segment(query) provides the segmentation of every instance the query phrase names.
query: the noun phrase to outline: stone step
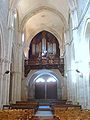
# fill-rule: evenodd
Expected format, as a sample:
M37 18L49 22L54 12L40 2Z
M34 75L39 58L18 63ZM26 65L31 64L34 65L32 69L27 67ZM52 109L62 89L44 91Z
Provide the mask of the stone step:
M47 105L42 106L42 105L38 107L38 110L41 111L51 111L51 107Z
M51 109L46 109L48 108L44 109L40 108L37 110L42 111L51 111Z
M45 117L43 116L47 117L45 116L49 117L48 116L52 117L53 115L51 111L40 111L38 110L35 115L36 116L38 116L43 117L41 116Z

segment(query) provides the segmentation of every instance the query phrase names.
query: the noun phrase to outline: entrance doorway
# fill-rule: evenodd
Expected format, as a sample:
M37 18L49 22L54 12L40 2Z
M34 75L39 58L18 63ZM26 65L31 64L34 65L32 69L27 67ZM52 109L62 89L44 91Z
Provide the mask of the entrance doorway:
M48 76L46 80L45 78L47 77L44 78L38 78L35 83L35 98L38 99L57 99L57 80L55 78L51 77L48 78Z

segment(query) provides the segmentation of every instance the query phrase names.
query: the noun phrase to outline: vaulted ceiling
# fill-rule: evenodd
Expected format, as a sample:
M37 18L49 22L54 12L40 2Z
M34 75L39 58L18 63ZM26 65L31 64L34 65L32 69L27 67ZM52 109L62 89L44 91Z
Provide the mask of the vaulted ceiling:
M27 45L28 45L32 38L39 32L43 30L46 30L50 32L56 36L58 40L62 40L62 33L68 28L68 24L69 8L68 3L67 1L69 0L10 0L10 6L16 9L17 9L19 17L19 25L20 29L22 32L24 31L26 35L25 34L26 39L27 43L26 41ZM62 46L61 44L60 48Z
M30 29L34 31L38 28L43 25L44 27L44 25L51 28L55 29L57 32L59 29L59 33L61 31L63 27L67 27L68 23L68 15L69 9L68 5L67 0L55 0L57 1L53 0L10 0L10 6L16 7L15 8L18 10L20 25L22 25L21 28L26 26L28 26L28 29Z

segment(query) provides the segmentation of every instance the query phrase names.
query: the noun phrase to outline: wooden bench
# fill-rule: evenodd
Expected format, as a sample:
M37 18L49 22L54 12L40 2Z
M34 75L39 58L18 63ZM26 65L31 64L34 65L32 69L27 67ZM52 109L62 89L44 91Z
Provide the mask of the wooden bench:
M13 110L7 109L9 110L0 110L0 120L27 120L28 119L29 120L34 114L34 110L32 109L27 109L21 110L23 109L16 109L18 110L14 109Z
M18 101L17 103L16 101L16 104L3 105L3 109L34 109L34 112L36 112L38 108L39 104L38 106L38 102L35 102L31 101L33 102L22 101Z
M61 120L90 120L90 110L83 110L79 108L75 107L67 107L69 108L63 107L55 107L54 110L54 115L56 116Z

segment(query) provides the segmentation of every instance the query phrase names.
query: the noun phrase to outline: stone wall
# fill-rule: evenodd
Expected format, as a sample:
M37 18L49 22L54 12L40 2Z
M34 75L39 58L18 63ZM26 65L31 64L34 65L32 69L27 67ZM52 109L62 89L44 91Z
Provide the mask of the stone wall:
M15 17L16 11L17 10L13 8L10 8L8 0L1 0L0 3L0 53L1 51L0 56L0 108L2 108L3 104L9 104L9 102L16 102L17 100L21 100L21 87L22 65L22 46L21 37L21 33L18 32L18 18ZM14 52L13 54L14 58L14 62L12 62L12 48ZM11 63L13 64L14 68L14 70L11 69ZM12 77L13 75L11 82L10 81L10 76L12 73ZM8 73L6 72L9 71ZM17 70L16 68L17 66Z
M42 74L47 76L48 75L50 74L51 77L53 75L57 80L57 95L58 99L61 99L66 100L67 99L67 95L66 88L67 88L66 83L66 79L63 78L63 76L61 76L61 74L57 68L56 70L54 69L50 70L37 70L39 71L35 70L37 71L33 70L31 71L30 72L25 80L22 81L22 100L25 100L29 99L34 98L35 90L35 82L34 81L37 77L42 75Z
M8 102L7 98L5 97L7 96L4 96L5 91L6 93L7 88L8 87L4 86L4 83L8 81L8 79L6 79L6 75L7 76L5 73L7 69L9 61L7 58L8 46L8 25L7 27L8 21L8 0L5 1L1 0L0 3L0 29L1 33L0 38L0 52L1 50L0 59L0 109L2 106L2 104ZM7 95L8 97L8 94Z
M68 42L68 38L70 42L65 45L66 52L65 53L66 67L65 72L67 79L67 86L68 100L73 101L73 104L78 104L78 103L83 106L81 107L85 109L90 109L90 86L89 69L89 61L87 59L89 58L90 54L89 47L89 43L85 37L85 32L87 20L90 19L90 3L87 7L86 11L84 11L84 15L81 11L84 10L85 5L84 1L80 2L79 0L79 8L77 12L79 16L79 18L83 18L80 20L78 20L78 24L75 28L71 27L68 28L72 30L70 31L70 30L66 32L66 39ZM75 21L73 21L74 23L76 22L72 17L76 17L72 15L70 16L72 16L71 19ZM71 33L70 32L72 32L72 36L73 36L71 40L70 41L71 36L70 38ZM72 12L70 13L72 14ZM83 16L81 15L83 14ZM69 24L71 24L70 22ZM79 13L80 12L82 13ZM90 38L89 39L90 41Z

